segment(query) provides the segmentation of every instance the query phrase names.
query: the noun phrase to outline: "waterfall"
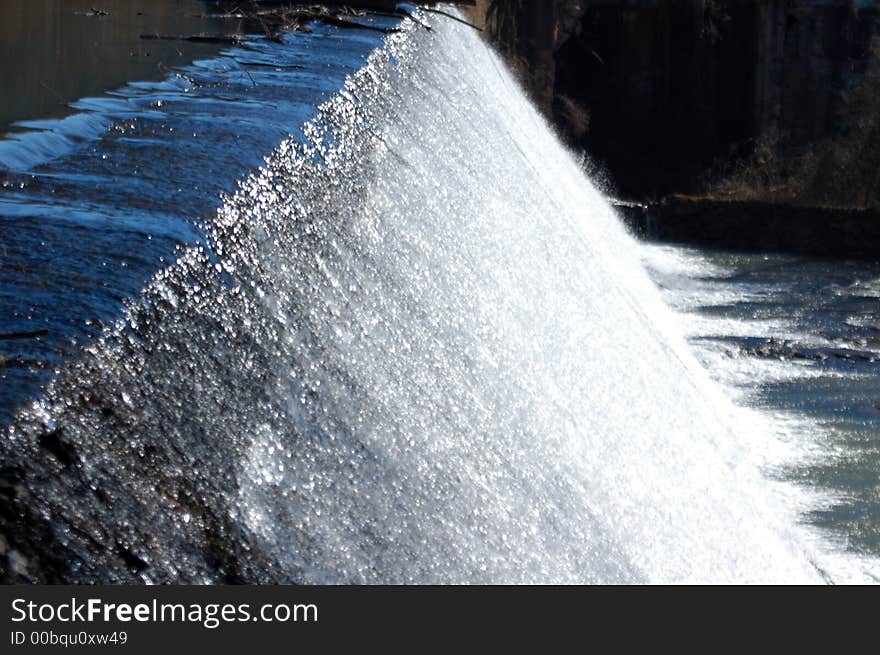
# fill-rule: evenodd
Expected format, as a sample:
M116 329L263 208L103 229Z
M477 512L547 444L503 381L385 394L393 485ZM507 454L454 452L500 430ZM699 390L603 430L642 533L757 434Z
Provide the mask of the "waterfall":
M760 473L779 445L761 416L733 405L694 360L672 315L643 269L635 243L504 67L471 29L433 15L430 30L407 20L303 129L306 139L283 142L206 223L207 245L189 248L125 306L125 318L68 364L42 399L21 412L1 446L17 546L35 562L63 562L54 577L72 581L362 583L821 582L825 567L782 492Z

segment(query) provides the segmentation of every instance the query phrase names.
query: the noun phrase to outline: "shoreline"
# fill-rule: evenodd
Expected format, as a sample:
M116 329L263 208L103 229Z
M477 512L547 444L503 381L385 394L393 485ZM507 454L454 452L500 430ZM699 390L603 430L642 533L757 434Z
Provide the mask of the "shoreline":
M863 259L880 260L880 210L872 209L814 207L773 202L679 195L671 195L659 201L645 203L610 200L625 224L639 239L724 250L748 252L772 252L835 259Z

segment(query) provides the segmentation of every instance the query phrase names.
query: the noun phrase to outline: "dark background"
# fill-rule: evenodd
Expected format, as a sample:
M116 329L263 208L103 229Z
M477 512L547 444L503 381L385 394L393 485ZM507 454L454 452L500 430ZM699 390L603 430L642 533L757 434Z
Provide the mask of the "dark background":
M476 21L485 23L491 39L517 70L533 97L575 148L582 149L607 172L618 196L651 201L674 192L817 207L871 208L880 205L880 123L880 10L875 2L833 0L485 0L471 14Z

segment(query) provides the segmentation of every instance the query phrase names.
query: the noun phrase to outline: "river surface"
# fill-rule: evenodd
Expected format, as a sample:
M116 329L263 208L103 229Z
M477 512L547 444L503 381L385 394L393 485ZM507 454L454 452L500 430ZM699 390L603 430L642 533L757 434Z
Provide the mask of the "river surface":
M144 40L141 35L186 36L203 33L238 33L243 27L241 19L221 19L211 15L213 5L198 0L5 0L0 5L0 89L4 90L0 110L0 133L26 128L14 122L64 116L75 110L69 105L79 99L113 90L133 80L156 80L165 78L173 67L189 64L194 59L213 56L219 50L216 45L183 41Z

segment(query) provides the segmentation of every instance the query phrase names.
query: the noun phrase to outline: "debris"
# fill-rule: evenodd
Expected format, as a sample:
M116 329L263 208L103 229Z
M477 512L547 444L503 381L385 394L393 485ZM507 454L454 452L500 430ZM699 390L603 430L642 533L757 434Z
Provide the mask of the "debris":
M205 34L181 35L141 34L139 38L150 40L170 40L209 43L223 43L237 46L241 44L242 35L238 34Z
M485 30L473 24L468 21L456 16L442 10L421 6L423 7L420 7L423 11L440 15L447 17L455 21L459 22L481 32Z
M243 9L237 4L229 3L230 8L222 13L209 15L214 18L232 18L256 21L261 25L267 39L283 44L282 32L287 31L310 32L309 23L316 22L344 29L359 29L384 33L394 33L396 29L373 25L355 19L369 15L401 17L410 18L426 29L431 30L430 26L420 20L412 13L403 8L396 0L350 0L346 2L317 2L309 4L291 4L284 2L266 2L255 4L252 10ZM439 14L467 25L479 31L483 30L465 20L445 11L424 6L427 2L410 2L427 12ZM459 5L475 5L474 0L453 0L448 4ZM183 40L204 40L191 37L176 37ZM239 38L233 45L240 45L241 35L235 35Z

